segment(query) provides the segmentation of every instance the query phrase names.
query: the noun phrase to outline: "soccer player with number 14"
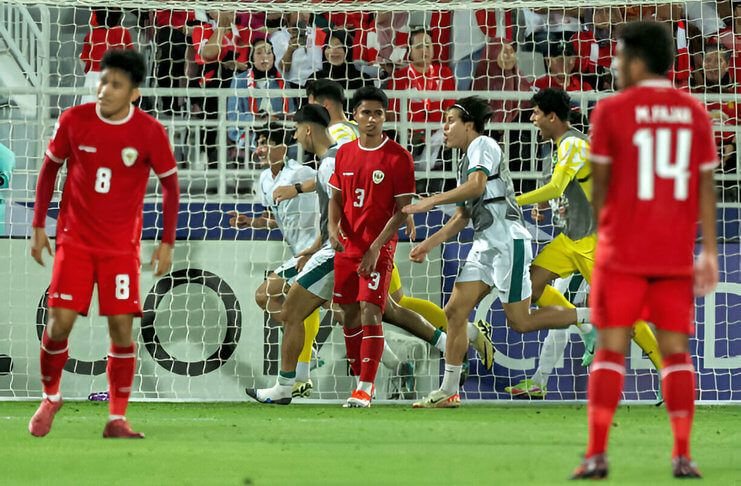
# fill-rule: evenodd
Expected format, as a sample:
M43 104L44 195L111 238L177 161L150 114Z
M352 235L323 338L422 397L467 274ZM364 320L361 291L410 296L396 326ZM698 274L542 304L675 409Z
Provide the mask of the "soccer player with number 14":
M592 117L591 154L594 181L592 202L598 219L596 261L593 279L593 322L599 328L598 348L591 370L588 387L589 441L584 461L573 473L572 479L603 478L608 474L606 451L608 434L622 391L625 371L624 362L634 322L642 318L655 324L664 367L661 371L663 393L674 437L672 464L674 477L699 478L700 473L690 459L689 441L694 412L695 376L689 349L689 336L693 333L694 297L711 293L718 281L715 196L713 169L717 164L716 149L709 115L700 103L686 92L674 88L666 75L674 60L672 36L664 25L653 22L636 22L625 25L619 36L617 48L618 83L622 92L599 102ZM698 215L703 239L701 253L693 265Z
M98 287L100 314L107 317L111 343L107 364L110 397L108 422L103 432L105 438L144 438L143 434L133 431L125 417L135 371L136 353L132 335L133 317L142 315L139 291L140 259L143 203L150 171L154 170L162 185L164 230L161 242L151 258L156 277L165 274L171 266L179 201L179 190L175 159L164 127L152 117L132 105L139 95L138 85L145 79L146 67L143 56L132 50L109 50L102 59L96 102L83 104L69 109L62 114L51 138L37 184L31 251L33 258L43 267L42 253L45 248L51 255L51 247L45 231L45 221L58 170L67 161L67 173L57 226L56 252L48 296L50 316L42 337L40 361L44 399L29 423L30 434L39 437L49 434L55 414L62 406L60 382L63 369L68 357L68 338L78 314L87 315L94 284Z

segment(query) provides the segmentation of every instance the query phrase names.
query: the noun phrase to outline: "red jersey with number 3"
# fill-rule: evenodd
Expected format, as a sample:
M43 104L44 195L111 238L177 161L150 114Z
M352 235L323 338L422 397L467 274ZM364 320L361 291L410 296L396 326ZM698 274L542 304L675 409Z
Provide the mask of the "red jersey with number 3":
M689 94L674 88L669 80L652 80L640 83L598 103L591 121L591 158L593 162L611 164L611 174L604 207L599 217L598 229L597 266L621 272L653 276L692 276L694 248L697 231L700 171L711 170L717 165L716 149L709 115L701 104Z
M359 139L342 145L336 155L334 172L330 179L330 185L343 193L343 212L340 224L341 230L348 240L344 243L347 256L362 256L382 231L387 223L397 211L396 196L415 194L415 184L413 160L411 154L400 145L392 140L385 138L377 148L370 149L361 146ZM390 241L398 239L396 233Z
M58 163L67 162L67 177L64 185L57 228L57 244L73 244L100 253L138 253L142 227L144 197L150 170L154 171L160 179L176 172L176 164L167 134L159 121L132 105L129 115L121 121L108 121L100 115L95 103L88 103L66 110L59 118L46 153L49 158Z

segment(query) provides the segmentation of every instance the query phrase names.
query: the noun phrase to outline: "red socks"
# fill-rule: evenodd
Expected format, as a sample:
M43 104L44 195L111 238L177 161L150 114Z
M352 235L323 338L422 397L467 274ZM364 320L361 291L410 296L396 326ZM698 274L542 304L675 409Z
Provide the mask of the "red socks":
M129 346L117 346L112 343L108 356L107 371L110 397L109 402L109 409L110 415L121 416L125 416L134 376L136 360L135 347L133 343Z
M40 354L40 367L43 391L47 395L59 395L60 383L64 366L68 358L68 340L58 341L53 341L48 335L46 330L44 330L42 340Z
M362 344L360 348L360 355L362 359L359 382L374 383L384 349L383 327L380 323L375 325L370 325L362 326Z
M599 349L596 353L589 377L588 388L588 419L589 441L586 453L587 458L597 454L603 454L606 450L608 436L614 414L621 397L625 376L624 358L622 354L603 349Z
M695 378L694 369L690 355L686 353L677 353L664 358L664 367L661 371L662 381L662 390L666 408L668 412L675 441L673 450L672 457L682 456L689 457L689 440L693 421L695 393Z
M347 359L349 363L354 376L360 376L361 372L361 345L363 338L363 327L351 328L343 328L346 346Z

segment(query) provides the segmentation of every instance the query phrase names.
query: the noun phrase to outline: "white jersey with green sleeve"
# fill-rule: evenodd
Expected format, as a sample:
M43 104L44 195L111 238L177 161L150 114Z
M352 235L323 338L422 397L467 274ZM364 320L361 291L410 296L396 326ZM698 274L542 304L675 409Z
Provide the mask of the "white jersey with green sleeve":
M289 158L279 173L273 177L271 169L267 169L261 173L259 182L261 202L273 215L284 238L294 256L312 245L316 239L318 228L319 205L317 196L315 192L300 194L296 197L289 200L282 201L276 205L273 196L274 189L281 186L290 186L316 177L316 171Z
M531 239L530 233L525 229L521 208L516 204L513 185L508 167L503 161L502 151L497 142L490 137L480 136L471 142L459 167L459 184L465 183L472 172L483 171L487 177L485 192L479 197L458 204L465 207L470 216L475 233L473 238L485 240L492 248L501 247L508 239Z
M472 172L481 171L488 177L484 193L477 197L459 204L470 218L474 229L474 237L472 246L455 282L482 282L497 290L497 295L503 303L514 303L528 298L531 294L531 282L529 276L529 268L532 257L531 236L524 226L521 209L515 202L514 190L508 168L503 161L502 152L497 142L488 137L480 136L471 142L459 166L459 184L464 184Z

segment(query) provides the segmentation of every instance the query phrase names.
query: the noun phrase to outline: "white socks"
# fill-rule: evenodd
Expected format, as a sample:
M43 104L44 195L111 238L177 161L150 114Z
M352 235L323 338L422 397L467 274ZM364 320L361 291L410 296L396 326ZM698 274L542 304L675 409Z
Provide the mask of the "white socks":
M462 369L462 365L454 365L446 364L442 383L440 389L447 393L452 395L459 392L459 385L460 377Z

